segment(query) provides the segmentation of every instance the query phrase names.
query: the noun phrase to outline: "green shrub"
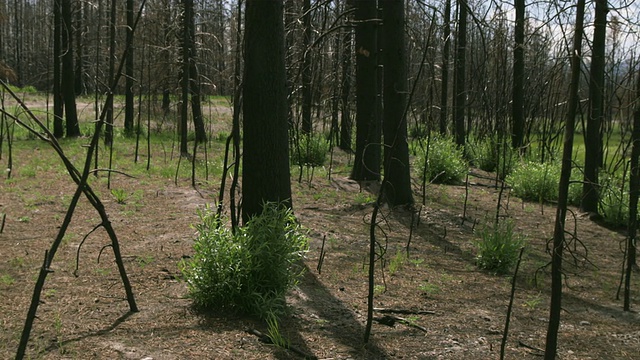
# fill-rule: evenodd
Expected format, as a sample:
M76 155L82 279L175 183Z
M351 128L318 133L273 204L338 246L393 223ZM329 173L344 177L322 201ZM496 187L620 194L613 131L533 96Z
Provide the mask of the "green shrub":
M266 203L262 214L251 219L245 226L238 229L235 234L225 226L214 210L208 207L198 213L201 223L194 226L198 232L194 247L194 255L190 260L182 264L182 270L188 285L189 294L197 307L204 309L226 309L258 316L262 318L279 313L284 309L286 291L297 284L303 271L299 262L308 248L307 240L291 211L280 207L273 203Z
M507 183L511 186L514 194L524 200L545 202L558 200L558 195L561 170L561 162L548 163L542 164L536 161L526 161L520 163L506 179ZM580 182L581 172L574 168L572 170L571 181L569 188L568 200L569 204L578 205L581 199L582 183Z
M499 177L503 179L512 172L515 163L517 158L517 152L513 150L510 145L504 142L502 144L498 143L493 139L485 139L487 140L470 143L468 147L472 160L473 164L482 170L489 172L499 172Z
M533 161L528 161L522 163L514 169L514 171L507 177L506 181L512 188L513 193L524 200L545 202L558 200L558 186L560 175L560 168L556 165L547 163L543 164Z
M291 163L301 166L317 167L322 166L326 163L327 155L329 151L329 143L325 137L321 135L301 135L298 146L291 149L290 153Z
M29 85L21 88L13 85L9 85L9 88L15 93L19 95L22 94L28 93L32 94L37 93L37 89L33 86Z
M599 211L602 216L605 223L617 227L623 227L628 225L629 215L629 202L628 179L623 180L618 177L610 175L602 172L599 178L600 184L600 194Z
M453 184L461 182L465 177L468 170L468 165L464 158L463 151L454 142L452 138L442 138L434 136L430 139L428 149L428 158L426 172L427 181L435 183L448 184ZM425 159L426 153L421 153L417 159L418 163L416 168L423 172L425 168Z
M493 228L485 227L480 234L480 239L475 242L477 252L476 261L479 268L491 271L500 274L505 274L509 272L518 259L520 250L525 244L524 237L518 234L514 234L514 224L510 221L504 221L499 223L497 227Z

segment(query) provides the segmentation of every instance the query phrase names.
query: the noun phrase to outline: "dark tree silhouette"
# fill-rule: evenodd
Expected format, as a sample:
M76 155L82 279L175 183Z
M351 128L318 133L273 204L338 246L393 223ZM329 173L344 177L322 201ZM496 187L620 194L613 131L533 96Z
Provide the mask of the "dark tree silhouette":
M603 114L605 69L605 57L606 27L608 8L607 0L596 0L594 28L589 85L589 115L587 121L587 128L585 132L585 156L584 177L581 209L586 212L598 213L599 194L598 187L598 174L600 170L602 158L602 136L601 127Z
M448 120L449 71L449 62L451 30L450 26L451 16L451 0L446 0L445 4L443 24L444 29L443 34L444 41L442 53L441 76L441 89L440 112L440 116L439 129L441 134L443 135L447 134Z
M117 0L111 0L110 4L109 27L109 51L108 74L108 80L110 84L115 75L115 62L116 32ZM105 136L104 140L106 145L111 146L113 143L113 129L114 121L113 100L113 96L107 96L105 103ZM110 93L114 91L114 89L109 89Z
M568 199L568 190L571 174L573 145L575 124L575 118L578 112L580 76L585 0L578 0L577 7L573 46L571 50L571 77L568 107L565 122L565 130L559 191L553 239L551 268L551 294L549 324L546 339L545 360L555 360L557 351L557 339L560 322L562 291L562 270L563 252L565 245L565 223Z
M61 88L63 96L65 117L66 133L66 137L75 137L81 135L78 121L76 105L75 90L75 75L73 55L73 47L72 34L73 34L71 5L70 0L62 0L61 6L62 24L62 28L61 47L63 52L62 57L62 71Z
M348 28L343 31L341 41L342 48L341 64L340 105L340 117L341 115L340 128L339 145L340 149L347 151L352 151L352 130L353 126L351 116L350 94L351 90L352 62L352 29ZM345 7L347 11L351 9L352 5L352 1L348 0Z
M127 52L127 56L125 66L125 114L124 125L125 133L129 134L133 133L134 123L134 95L133 91L134 83L134 47L132 46ZM132 30L134 7L133 0L126 0L126 21L127 25L126 30L126 42L129 44L133 44L133 28Z
M302 11L303 32L302 53L302 68L301 72L302 80L302 98L301 103L302 111L302 125L301 130L303 134L310 134L312 131L312 120L311 116L312 100L312 71L311 64L312 58L310 50L311 40L311 34L312 30L311 25L311 0L303 0Z
M519 149L523 146L524 134L524 124L525 120L524 109L524 73L525 69L524 58L524 46L525 10L525 0L515 0L515 10L516 14L515 21L515 33L514 31L515 44L513 52L514 58L513 68L512 115L512 148Z
M85 11L88 7L85 2L79 1L77 7L78 5L75 15L75 38L76 42L75 47L76 52L75 63L75 94L80 95L86 92L84 77L84 51L85 45L83 37L86 31L85 20Z
M196 142L200 143L204 143L207 139L202 112L201 99L201 89L199 77L199 73L196 61L197 59L197 47L195 37L195 27L194 5L193 0L185 0L185 8L188 7L189 11L184 14L189 16L185 20L185 30L188 30L188 52L189 56L188 60L189 66L189 91L191 95L191 103L193 119L195 130Z
M384 114L383 128L385 149L384 154L384 189L385 199L390 206L414 204L411 187L410 170L407 130L406 109L408 88L407 83L407 63L405 41L405 33L404 0L382 0L383 14L383 47L384 69Z
M625 272L624 293L624 303L623 307L624 311L630 311L630 303L631 281L632 270L638 266L636 262L638 217L637 216L638 198L640 194L640 167L639 163L640 151L640 72L638 72L638 77L636 85L636 104L634 113L632 137L632 151L630 163L631 170L630 179L629 220L627 246L626 245L627 260Z
M360 181L380 179L381 154L380 144L381 136L381 124L380 117L377 111L377 96L378 92L377 69L378 50L377 39L377 2L369 0L354 0L356 29L355 33L356 67L356 146L354 166L352 170L351 178Z
M467 24L468 4L467 0L460 0L458 7L458 21L457 38L456 53L454 73L454 92L455 96L454 113L455 136L456 144L460 146L464 146L466 137L465 132L466 89L466 77L465 73L466 69Z
M53 3L54 27L53 62L53 98L54 118L53 123L54 127L53 134L56 138L62 138L64 135L64 130L63 117L64 105L61 87L61 79L62 75L61 58L62 53L61 48L62 19L61 0L54 0Z
M286 206L291 206L291 193L288 146L287 96L286 91L283 0L247 0L245 15L245 32L244 51L245 67L243 91L243 151L242 184L243 203L242 208L243 219L245 223L252 217L261 213L265 201L279 202Z

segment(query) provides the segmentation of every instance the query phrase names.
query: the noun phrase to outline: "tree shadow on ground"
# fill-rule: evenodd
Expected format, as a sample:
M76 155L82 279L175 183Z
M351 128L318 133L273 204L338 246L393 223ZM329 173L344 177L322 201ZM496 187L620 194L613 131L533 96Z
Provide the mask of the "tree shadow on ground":
M338 355L345 355L351 358L362 359L386 359L390 357L377 345L374 335L367 345L363 344L364 324L358 320L354 312L345 306L343 302L334 296L330 290L322 284L312 270L307 267L303 279L297 288L300 293L296 296L300 297L295 307L296 313L291 316L286 323L300 330L305 327L307 332L311 332L335 339L342 347L334 350L338 353L327 353L325 357L334 357ZM300 331L295 332L300 337Z
M220 322L243 324L242 330L246 333L247 339L264 344L266 353L270 353L278 359L312 359L341 356L359 359L385 359L389 358L372 338L368 345L363 344L364 327L354 314L321 283L311 269L305 266L305 274L300 283L289 298L287 313L279 318L279 331L289 345L289 349L271 344L265 339L250 333L253 328L264 335L268 333L267 323L250 317L237 317L237 321L229 321L230 315L212 314L203 314L202 327L218 330ZM329 337L344 346L339 348L329 349L323 349L321 345L321 337ZM309 347L310 341L318 341L315 346ZM317 354L322 351L327 353Z
M563 294L563 308L565 311L574 312L579 308L586 309L590 312L595 312L604 318L615 318L616 321L621 321L633 326L628 329L632 330L637 329L640 324L640 317L637 312L631 311L624 311L622 305L622 300L618 301L618 307L603 305L595 302L586 298L577 296L577 295L565 291Z
M475 265L475 257L468 251L463 250L458 240L454 238L457 234L462 234L465 239L473 235L473 231L476 224L473 219L463 219L459 216L446 212L435 210L430 214L428 220L423 217L418 219L419 216L424 216L420 212L396 209L392 209L391 211L387 211L391 217L400 224L404 226L406 232L410 234L410 245L418 241L426 241L432 245L439 247L445 254L451 253L459 256L462 261ZM424 208L421 212L428 211Z

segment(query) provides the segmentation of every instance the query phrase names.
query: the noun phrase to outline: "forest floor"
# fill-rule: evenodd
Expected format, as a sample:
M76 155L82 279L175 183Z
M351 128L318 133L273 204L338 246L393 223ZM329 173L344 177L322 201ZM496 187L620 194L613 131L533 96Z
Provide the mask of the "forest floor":
M376 194L348 178L350 157L336 150L330 180L327 169L316 169L314 177L298 183L298 168L292 168L293 207L301 223L309 230L310 248L305 260L307 270L301 283L288 297L289 311L280 321L280 331L295 349L317 359L498 359L511 288L511 276L498 276L476 268L474 240L479 239L479 231L494 218L499 194L492 175L472 168L468 186L428 185L425 203L414 211L382 208L377 238L386 253L377 264L375 294L376 320L388 315L404 318L391 326L374 321L370 343L363 345L367 302L367 260L370 219ZM188 177L180 177L176 186L171 176L140 175L133 179L114 174L112 186L127 195L124 203L118 203L108 189L105 173L90 183L103 200L119 240L126 267L140 312L130 313L106 233L101 229L84 238L101 221L90 205L83 198L51 267L29 343L28 359L299 359L304 355L265 343L247 330L267 331L266 323L222 312L203 314L194 310L179 269L179 261L191 255L198 209L216 200L220 181L200 182L196 191ZM0 181L0 214L7 214L0 241L0 359L14 358L43 255L55 237L75 188L43 142L24 140L14 151L12 179ZM637 359L640 353L640 317L637 312L622 312L622 301L616 299L622 263L623 232L606 229L573 208L567 221L567 230L577 235L574 258L567 257L558 357L562 359ZM517 280L513 311L505 351L507 359L540 359L548 324L549 278L547 243L552 237L555 206L523 202L505 193L501 203L501 221L513 221L518 234L526 236L527 246ZM636 273L632 282L632 307L638 309L640 282ZM423 203L418 181L414 182L417 205ZM79 249L78 276L74 276ZM324 241L324 259L319 260Z

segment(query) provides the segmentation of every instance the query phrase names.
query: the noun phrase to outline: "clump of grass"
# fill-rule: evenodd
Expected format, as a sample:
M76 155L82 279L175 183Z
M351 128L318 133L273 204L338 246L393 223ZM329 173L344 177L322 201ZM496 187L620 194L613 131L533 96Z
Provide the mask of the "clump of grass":
M514 170L511 174L506 177L506 181L512 188L513 194L524 200L544 202L554 201L558 201L558 194L561 169L561 165L559 162L553 163L540 163L536 161L522 161ZM578 205L581 197L581 183L579 179L581 172L573 170L569 187L569 204Z
M195 226L198 233L194 246L194 255L189 261L182 264L182 270L188 285L189 294L197 307L204 309L226 309L254 315L266 319L273 314L282 313L285 304L284 295L293 286L298 283L304 269L298 264L308 246L307 240L290 209L285 209L273 203L266 203L262 214L253 218L243 227L236 230L235 235L224 223L224 219L218 217L215 210L208 207L198 213L201 222Z
M481 231L479 240L475 241L477 251L476 262L479 268L491 271L500 274L505 274L509 272L518 259L520 249L525 245L525 240L523 236L514 233L514 224L510 221L502 221L493 228L486 227Z
M111 189L111 193L114 198L118 204L124 204L127 202L128 196L127 192L123 189L119 188L115 189Z
M298 146L291 149L290 153L291 163L299 166L316 167L322 167L326 162L329 149L329 143L325 137L321 135L304 135L299 138Z
M421 172L425 171L426 165L426 180L433 183L448 184L453 184L460 183L465 177L468 170L468 165L464 158L463 150L459 148L451 138L444 138L435 136L430 139L427 151L418 155L417 159L418 163L417 167ZM424 157L428 157L426 161Z
M395 255L390 259L388 268L390 273L388 274L393 275L399 271L404 265L407 259L406 254L405 252L398 250Z
M604 222L613 227L624 227L628 225L629 217L629 200L628 179L622 179L618 176L602 173L600 176L600 192L599 213L602 215Z
M489 172L497 172L500 179L503 179L512 172L517 158L517 152L513 150L509 144L505 142L497 142L493 139L488 139L481 141L471 142L467 148L473 164L482 170Z
M548 163L541 163L533 161L527 161L520 164L506 180L511 186L514 194L524 200L537 201L543 202L558 199L558 184L560 173L558 167Z

